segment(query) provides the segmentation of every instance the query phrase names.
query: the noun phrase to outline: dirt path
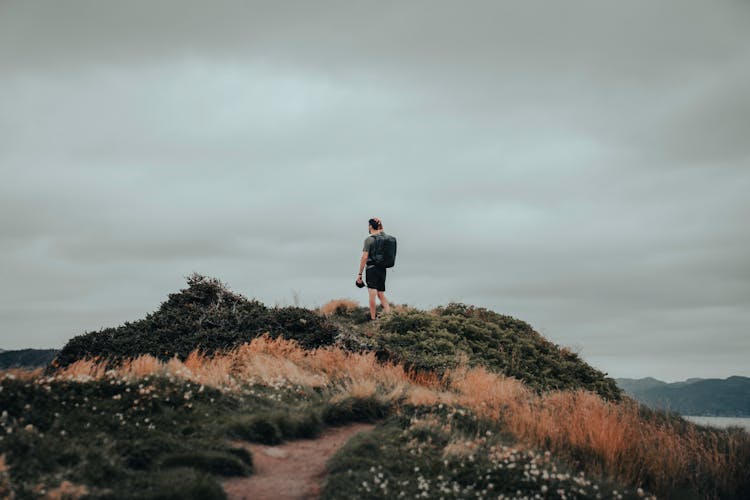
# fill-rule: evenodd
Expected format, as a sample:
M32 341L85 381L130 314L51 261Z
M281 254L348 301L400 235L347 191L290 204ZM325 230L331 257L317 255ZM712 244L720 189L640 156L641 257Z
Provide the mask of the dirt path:
M254 471L252 476L245 478L233 478L223 482L223 487L230 500L264 500L268 499L283 500L314 499L319 495L321 482L326 473L325 465L328 459L355 434L372 429L372 424L355 424L353 425L328 429L318 439L292 441L279 446L269 446L252 444L244 442L234 442L235 445L248 448L253 453Z

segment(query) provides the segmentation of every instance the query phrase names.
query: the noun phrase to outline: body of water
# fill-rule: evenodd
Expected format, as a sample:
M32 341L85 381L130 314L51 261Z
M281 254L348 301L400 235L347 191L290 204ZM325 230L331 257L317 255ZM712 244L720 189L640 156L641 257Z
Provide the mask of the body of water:
M705 425L720 428L725 428L731 426L737 426L745 428L746 430L750 432L750 418L734 417L718 417L696 416L683 416L685 419L697 424Z

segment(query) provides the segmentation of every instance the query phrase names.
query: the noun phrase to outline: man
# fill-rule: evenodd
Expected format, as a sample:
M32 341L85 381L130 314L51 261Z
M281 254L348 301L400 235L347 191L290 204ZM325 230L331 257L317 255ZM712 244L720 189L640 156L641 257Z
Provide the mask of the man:
M365 240L359 268L359 273L357 277L357 281L361 286L362 282L362 272L366 264L366 281L369 297L370 320L376 320L376 294L379 299L385 313L390 312L390 305L384 293L385 289L386 268L374 264L373 259L369 258L370 250L375 241L375 235L383 233L383 226L379 218L373 218L368 220L368 232L370 235Z

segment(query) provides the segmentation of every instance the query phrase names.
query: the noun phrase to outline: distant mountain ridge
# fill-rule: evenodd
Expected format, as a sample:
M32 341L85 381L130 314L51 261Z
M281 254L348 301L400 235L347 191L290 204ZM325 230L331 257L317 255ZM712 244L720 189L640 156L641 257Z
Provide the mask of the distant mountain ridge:
M750 378L742 376L732 376L725 379L713 379L691 378L685 381L670 383L664 382L651 377L636 379L620 378L615 380L619 387L640 402L652 408L669 410L685 415L737 417L750 417Z
M30 368L43 367L49 364L59 351L58 349L31 349L9 350L0 349L0 369L15 368Z

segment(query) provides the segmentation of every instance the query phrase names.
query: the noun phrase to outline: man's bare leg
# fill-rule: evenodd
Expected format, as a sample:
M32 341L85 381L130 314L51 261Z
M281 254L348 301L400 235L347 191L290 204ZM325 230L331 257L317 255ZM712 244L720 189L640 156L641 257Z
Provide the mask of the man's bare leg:
M390 306L388 301L383 291L377 291L377 295L383 307L384 311L384 313L389 313L390 311Z
M368 288L369 298L369 306L371 319L376 319L376 296L377 290L373 288Z

